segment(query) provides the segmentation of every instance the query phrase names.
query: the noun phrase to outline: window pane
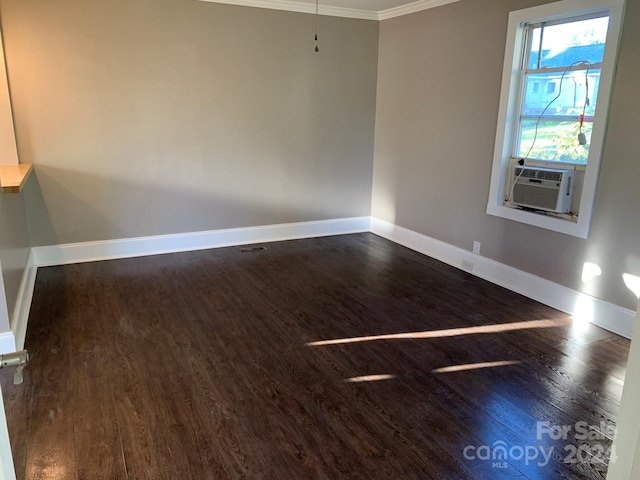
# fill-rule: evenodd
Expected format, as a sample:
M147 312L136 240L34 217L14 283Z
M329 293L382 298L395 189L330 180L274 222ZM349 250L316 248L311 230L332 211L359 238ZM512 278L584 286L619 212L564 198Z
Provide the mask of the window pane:
M520 136L521 140L518 157L550 161L559 161L586 164L592 129L592 122L585 122L582 130L587 136L587 146L580 145L578 140L579 128L579 121L561 121L545 118L539 124L535 143L532 147L537 119L526 119L521 122Z
M529 68L534 69L545 67L550 68L568 66L576 62L585 61L591 64L602 62L609 18L609 16L598 18L542 27L533 29L530 46ZM542 45L539 44L542 33ZM538 67L538 57L540 57L540 64Z
M517 156L548 161L560 161L576 163L586 163L588 154L593 118L595 113L600 76L600 69L571 71L562 78L562 73L544 73L527 75L525 81L524 103L520 119L519 143L515 150ZM587 145L580 145L578 141L580 130L580 116L584 112L585 118L582 131L587 136ZM544 117L539 126L538 135L532 148L537 118L544 113Z

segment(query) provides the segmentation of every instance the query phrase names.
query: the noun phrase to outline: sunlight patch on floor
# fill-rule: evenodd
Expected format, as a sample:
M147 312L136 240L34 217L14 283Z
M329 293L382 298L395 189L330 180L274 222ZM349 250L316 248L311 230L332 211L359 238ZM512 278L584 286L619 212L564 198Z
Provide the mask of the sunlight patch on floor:
M432 373L446 373L462 371L474 370L486 368L493 368L497 367L506 366L516 365L522 363L519 361L498 361L494 362L489 362L469 364L457 365L446 367L444 367L432 370Z
M387 374L379 374L377 375L371 375L354 377L346 379L345 378L345 382L356 383L364 382L368 382L384 380L388 380L396 378L395 375Z
M557 319L549 319L487 325L450 329L429 331L401 333L345 338L310 342L305 345L310 346L320 346L346 344L382 340L411 339L425 339L449 337L476 334L480 334L497 333L525 329L548 328L563 326L570 324L572 320L568 317L564 317Z
M580 295L576 301L573 311L573 319L577 321L573 325L573 330L577 332L582 332L587 330L591 322L593 322L595 314L594 311L594 301L592 297L585 295Z

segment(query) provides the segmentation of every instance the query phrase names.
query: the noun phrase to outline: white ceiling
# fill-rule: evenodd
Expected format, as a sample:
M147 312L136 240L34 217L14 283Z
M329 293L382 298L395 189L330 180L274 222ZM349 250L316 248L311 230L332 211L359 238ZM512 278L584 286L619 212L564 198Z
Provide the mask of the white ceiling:
M455 2L460 0L327 0L319 0L319 13L324 15L375 20L383 20L424 10ZM315 0L201 0L216 3L222 3L246 6L309 13L315 13Z

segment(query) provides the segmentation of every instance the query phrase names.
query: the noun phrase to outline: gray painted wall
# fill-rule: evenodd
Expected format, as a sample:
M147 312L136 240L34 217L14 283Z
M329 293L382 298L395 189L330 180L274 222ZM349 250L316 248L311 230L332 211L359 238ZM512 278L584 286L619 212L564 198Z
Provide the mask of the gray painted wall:
M30 247L23 194L0 194L0 261L4 283L8 312L10 319L14 312L22 278L29 255ZM0 331L8 331L8 326L0 325Z
M185 0L1 0L0 5L20 160L36 164L36 178L25 190L33 246L356 216L370 215L378 37L378 22L327 17L319 18L320 54L313 53L314 19L312 15Z
M629 1L625 21L591 236L584 240L491 216L486 213L496 128L508 15L509 11L549 2L530 0L463 0L456 3L411 15L383 21L380 27L380 39L372 214L377 217L471 251L474 240L482 243L481 255L634 310L638 300L623 282L622 273L640 274L640 203L637 113L640 109L637 81L640 76L640 2ZM584 285L581 279L583 264L588 261L599 264L603 274Z

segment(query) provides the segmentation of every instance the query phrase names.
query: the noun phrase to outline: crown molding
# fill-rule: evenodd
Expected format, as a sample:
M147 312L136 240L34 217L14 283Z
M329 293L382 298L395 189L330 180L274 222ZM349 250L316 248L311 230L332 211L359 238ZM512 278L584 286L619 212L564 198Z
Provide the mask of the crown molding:
M419 0L414 2L385 10L379 12L370 10L354 9L320 4L318 10L319 15L370 20L384 20L417 12L437 7L456 2L461 0ZM306 3L288 0L198 0L207 2L229 4L234 5L278 10L314 14L315 12L315 4L311 3Z
M461 0L419 0L414 2L378 12L378 20L384 20L397 17L402 16L437 7L460 1Z
M205 2L229 4L234 5L261 8L306 13L315 14L315 4L298 2L285 0L200 0ZM378 12L366 10L353 9L326 5L319 5L318 11L319 15L370 20L379 20Z

